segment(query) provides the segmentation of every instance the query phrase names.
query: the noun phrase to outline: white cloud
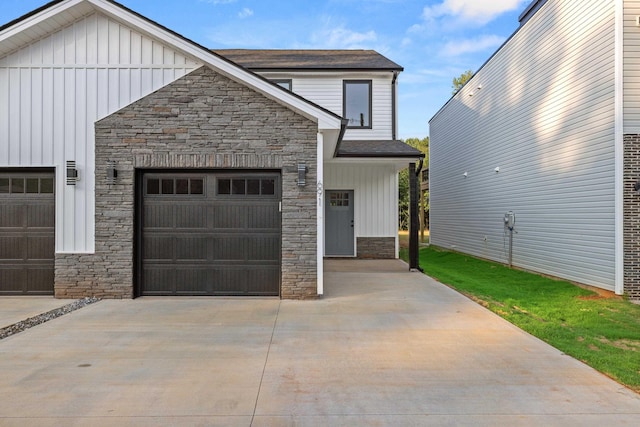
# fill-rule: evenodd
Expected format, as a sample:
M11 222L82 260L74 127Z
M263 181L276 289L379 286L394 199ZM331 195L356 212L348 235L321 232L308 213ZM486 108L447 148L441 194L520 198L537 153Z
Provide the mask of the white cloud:
M494 50L502 44L505 40L505 38L497 35L486 35L473 39L459 40L447 42L441 50L441 55L447 57L454 57L469 53L476 53L490 49Z
M245 7L238 14L239 17L241 18L245 18L253 15L254 13L252 9Z
M492 20L501 14L510 11L520 8L523 4L529 2L529 0L443 0L442 3L431 6L426 6L423 11L423 16L428 22L446 16L456 17L465 21L471 21L480 24L484 24Z
M377 41L377 36L376 32L372 30L365 32L361 32L353 31L342 26L331 28L327 28L314 33L311 37L313 44L324 48L343 49L354 49L371 47L372 43Z

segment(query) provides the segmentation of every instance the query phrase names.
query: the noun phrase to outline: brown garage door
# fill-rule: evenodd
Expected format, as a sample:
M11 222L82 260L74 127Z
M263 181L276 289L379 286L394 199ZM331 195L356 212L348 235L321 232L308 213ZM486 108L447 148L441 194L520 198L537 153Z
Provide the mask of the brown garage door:
M144 174L142 178L141 234L139 277L139 295L279 295L281 258L280 178L278 173L200 173L164 172Z
M52 295L54 288L55 223L54 172L0 171L0 295Z

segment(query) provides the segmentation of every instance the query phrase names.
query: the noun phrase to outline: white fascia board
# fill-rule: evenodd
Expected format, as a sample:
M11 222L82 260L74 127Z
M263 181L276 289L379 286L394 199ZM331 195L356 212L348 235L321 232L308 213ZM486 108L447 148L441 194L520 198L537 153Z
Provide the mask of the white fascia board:
M199 61L232 79L252 88L271 99L284 105L318 124L318 130L340 129L341 119L331 113L313 105L276 85L270 83L259 76L236 65L183 38L160 27L137 15L131 13L109 2L102 0L83 0L91 3L99 10L113 18L134 27L138 30L183 52L193 59Z

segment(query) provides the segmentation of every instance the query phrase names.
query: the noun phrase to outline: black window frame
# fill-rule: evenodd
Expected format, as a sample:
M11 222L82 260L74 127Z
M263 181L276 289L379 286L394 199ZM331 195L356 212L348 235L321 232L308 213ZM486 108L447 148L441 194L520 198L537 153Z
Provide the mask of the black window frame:
M287 90L292 91L292 79L271 79L270 81L273 83L278 85L283 88ZM283 84L287 84L289 86L287 87L283 86Z
M372 111L373 98L372 93L372 80L343 80L343 117L348 119L346 110L347 106L347 86L350 84L367 84L369 89L368 92L368 114L369 118L368 125L362 126L357 126L347 125L347 129L372 129L373 116Z

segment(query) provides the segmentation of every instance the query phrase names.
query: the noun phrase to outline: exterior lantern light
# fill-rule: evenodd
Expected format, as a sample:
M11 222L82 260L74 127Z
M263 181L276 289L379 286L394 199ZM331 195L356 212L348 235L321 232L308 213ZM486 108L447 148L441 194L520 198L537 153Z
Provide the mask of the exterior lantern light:
M110 160L108 161L107 162L107 183L110 184L115 184L118 174L115 161Z
M298 175L297 184L300 187L304 187L306 184L306 174L308 170L307 166L303 163L299 163L297 166Z
M66 181L67 185L76 185L77 181L79 181L79 176L78 171L76 168L76 162L74 161L67 161L66 164Z

